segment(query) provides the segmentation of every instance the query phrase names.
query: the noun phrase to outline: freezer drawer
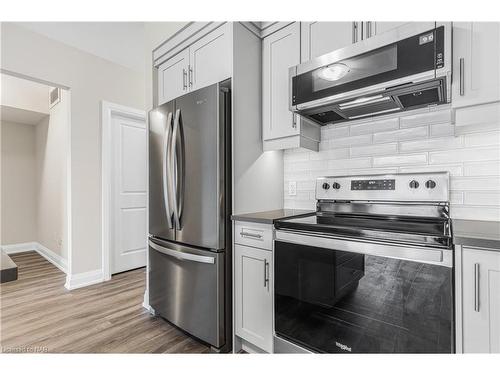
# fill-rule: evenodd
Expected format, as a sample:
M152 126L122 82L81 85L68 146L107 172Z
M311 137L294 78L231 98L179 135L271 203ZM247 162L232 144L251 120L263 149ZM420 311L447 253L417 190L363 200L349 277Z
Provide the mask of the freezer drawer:
M219 348L225 344L224 305L224 253L218 253L185 246L155 239L150 239L149 244L149 295L150 304L156 313L185 331L214 347Z

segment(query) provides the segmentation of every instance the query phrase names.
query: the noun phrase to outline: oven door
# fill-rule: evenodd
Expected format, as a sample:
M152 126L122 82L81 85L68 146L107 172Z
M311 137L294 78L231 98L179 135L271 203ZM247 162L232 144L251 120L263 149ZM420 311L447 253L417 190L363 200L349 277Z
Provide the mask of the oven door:
M398 257L389 244L384 251L371 252L369 244L359 249L369 249L357 252L355 241L336 241L339 246L317 247L313 236L298 235L308 238L306 245L302 239L295 241L292 234L277 231L275 246L275 332L278 337L316 352L331 353L341 352L354 353L453 353L454 349L453 268L427 259L427 254L421 262L410 256Z

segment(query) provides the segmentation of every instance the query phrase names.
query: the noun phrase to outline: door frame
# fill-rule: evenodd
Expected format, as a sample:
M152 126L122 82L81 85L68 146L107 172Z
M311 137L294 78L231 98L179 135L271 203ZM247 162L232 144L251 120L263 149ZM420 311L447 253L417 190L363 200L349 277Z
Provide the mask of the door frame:
M102 232L101 238L102 252L102 269L103 281L111 280L111 264L110 260L111 256L110 252L113 217L111 206L113 199L113 193L111 189L112 183L112 151L112 119L113 115L117 115L146 122L146 132L149 129L146 112L142 110L102 100L101 103L101 123L102 127L101 148L102 155L101 170L101 187L102 191L101 208L102 224L101 222ZM149 205L147 193L146 202L146 227L148 227ZM150 147L146 141L146 153L149 153L148 147ZM150 168L148 160L146 168Z

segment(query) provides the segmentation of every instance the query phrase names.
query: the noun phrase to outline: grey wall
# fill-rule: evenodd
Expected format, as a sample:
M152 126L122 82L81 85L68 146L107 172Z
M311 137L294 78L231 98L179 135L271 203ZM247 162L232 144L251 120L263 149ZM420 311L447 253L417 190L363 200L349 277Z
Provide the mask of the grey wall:
M1 152L0 156L1 164L1 221L0 244L5 245L36 241L37 232L36 219L36 159L35 126L22 124L2 122L0 123L1 141Z

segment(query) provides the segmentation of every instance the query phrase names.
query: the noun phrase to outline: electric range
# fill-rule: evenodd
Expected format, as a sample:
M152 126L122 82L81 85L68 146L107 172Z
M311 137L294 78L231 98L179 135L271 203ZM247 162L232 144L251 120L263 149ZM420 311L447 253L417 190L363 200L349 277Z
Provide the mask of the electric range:
M323 177L316 180L317 210L311 214L281 219L275 222L275 350L285 352L306 351L330 353L342 352L357 353L454 353L454 283L452 232L449 210L449 176L447 172L428 173Z

